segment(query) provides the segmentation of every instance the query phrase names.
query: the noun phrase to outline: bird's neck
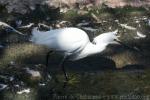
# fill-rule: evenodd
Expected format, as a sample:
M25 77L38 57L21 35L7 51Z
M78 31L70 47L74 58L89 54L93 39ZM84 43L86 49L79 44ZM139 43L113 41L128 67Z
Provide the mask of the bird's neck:
M94 44L90 42L85 46L85 47L80 53L77 58L78 59L79 59L92 55L102 52L104 49L105 51L105 49L107 45L108 44L101 43L103 44Z

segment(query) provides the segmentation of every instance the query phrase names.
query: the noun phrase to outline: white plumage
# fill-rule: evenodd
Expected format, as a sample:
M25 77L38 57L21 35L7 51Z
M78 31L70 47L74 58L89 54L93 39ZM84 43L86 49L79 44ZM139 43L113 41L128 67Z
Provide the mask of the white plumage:
M76 28L66 28L58 29L47 31L39 31L36 26L36 28L34 28L32 32L31 41L36 44L43 45L44 45L48 47L52 50L61 53L62 55L66 55L68 56L70 60L77 60L85 57L89 55L91 55L102 52L104 49L105 51L106 46L111 43L115 43L114 40L115 39L117 39L117 31L105 33L100 35L95 38L94 39L95 44L91 43L88 36L83 30Z

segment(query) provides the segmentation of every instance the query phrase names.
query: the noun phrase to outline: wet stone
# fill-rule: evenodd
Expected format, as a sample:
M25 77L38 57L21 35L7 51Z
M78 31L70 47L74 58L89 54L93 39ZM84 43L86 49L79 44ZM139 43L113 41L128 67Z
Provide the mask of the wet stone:
M24 74L23 74L25 78L25 82L26 81L29 83L33 84L34 83L38 83L42 78L42 76L40 72L39 71L28 68L23 69L25 70Z

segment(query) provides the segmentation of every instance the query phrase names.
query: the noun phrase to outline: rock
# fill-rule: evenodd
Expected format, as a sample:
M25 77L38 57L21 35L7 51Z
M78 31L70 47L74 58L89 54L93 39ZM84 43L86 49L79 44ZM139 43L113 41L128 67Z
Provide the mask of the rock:
M7 86L6 84L1 84L0 82L0 91L4 90Z
M39 83L39 86L45 86L47 84L43 83Z
M87 31L94 32L98 31L98 29L95 29L91 27L83 27L81 28Z
M90 23L88 22L81 22L83 23L79 23L75 26L80 27L84 27L90 25Z
M30 24L23 26L18 27L21 28L23 29L32 27L34 24L35 23L28 23Z
M134 39L141 39L146 38L146 35L138 31L137 32L137 36L134 37Z
M150 26L150 18L148 21L148 25Z
M79 10L78 13L79 15L83 15L88 14L88 11L83 10Z
M145 9L150 10L145 6L149 6L150 5L149 0L131 0L127 2L126 0L0 0L0 4L2 5L6 5L6 7L5 7L9 13L14 12L15 12L19 13L24 14L28 12L30 10L32 11L36 9L36 5L39 4L43 5L45 4L49 6L50 7L57 7L55 8L59 7L61 8L68 7L66 10L66 8L61 10L61 12L66 12L67 10L68 9L72 7L77 3L82 6L86 6L89 9L94 5L98 6L104 4L105 4L109 7L115 8L118 7L123 7L129 5L129 6L138 7L143 6Z
M34 84L35 82L35 84L39 82L42 78L42 76L40 72L29 68L28 67L23 69L26 71L24 72L22 77L26 80L24 81L27 81L27 83L32 84Z
M65 13L69 10L66 6L65 8L60 8L60 13Z
M87 4L89 5L86 5L86 7L88 10L89 12L91 9L94 5L92 4Z
M0 45L0 48L4 48L4 46L2 45Z
M131 26L129 26L126 24L120 24L121 27L129 30L136 30L136 28Z
M13 66L14 64L15 66L15 62L14 61L10 61L9 65Z
M41 78L41 75L39 71L31 70L33 69L26 68L26 73L30 75L31 77L31 79Z
M93 13L91 13L91 16L95 21L100 22L100 19Z
M30 88L26 88L28 89L24 89L22 90L17 92L17 94L19 94L28 93L26 94L30 93Z

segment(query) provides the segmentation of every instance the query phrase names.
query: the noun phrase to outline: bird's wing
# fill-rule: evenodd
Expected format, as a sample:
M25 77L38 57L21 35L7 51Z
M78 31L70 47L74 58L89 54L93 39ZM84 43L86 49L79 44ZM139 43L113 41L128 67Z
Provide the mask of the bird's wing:
M66 28L62 29L57 29L49 31L44 32L36 31L33 32L33 36L31 38L32 42L36 43L37 44L44 45L56 51L69 52L73 52L82 48L87 44L88 41L89 43L89 39L86 33L83 31L79 29L75 28Z

